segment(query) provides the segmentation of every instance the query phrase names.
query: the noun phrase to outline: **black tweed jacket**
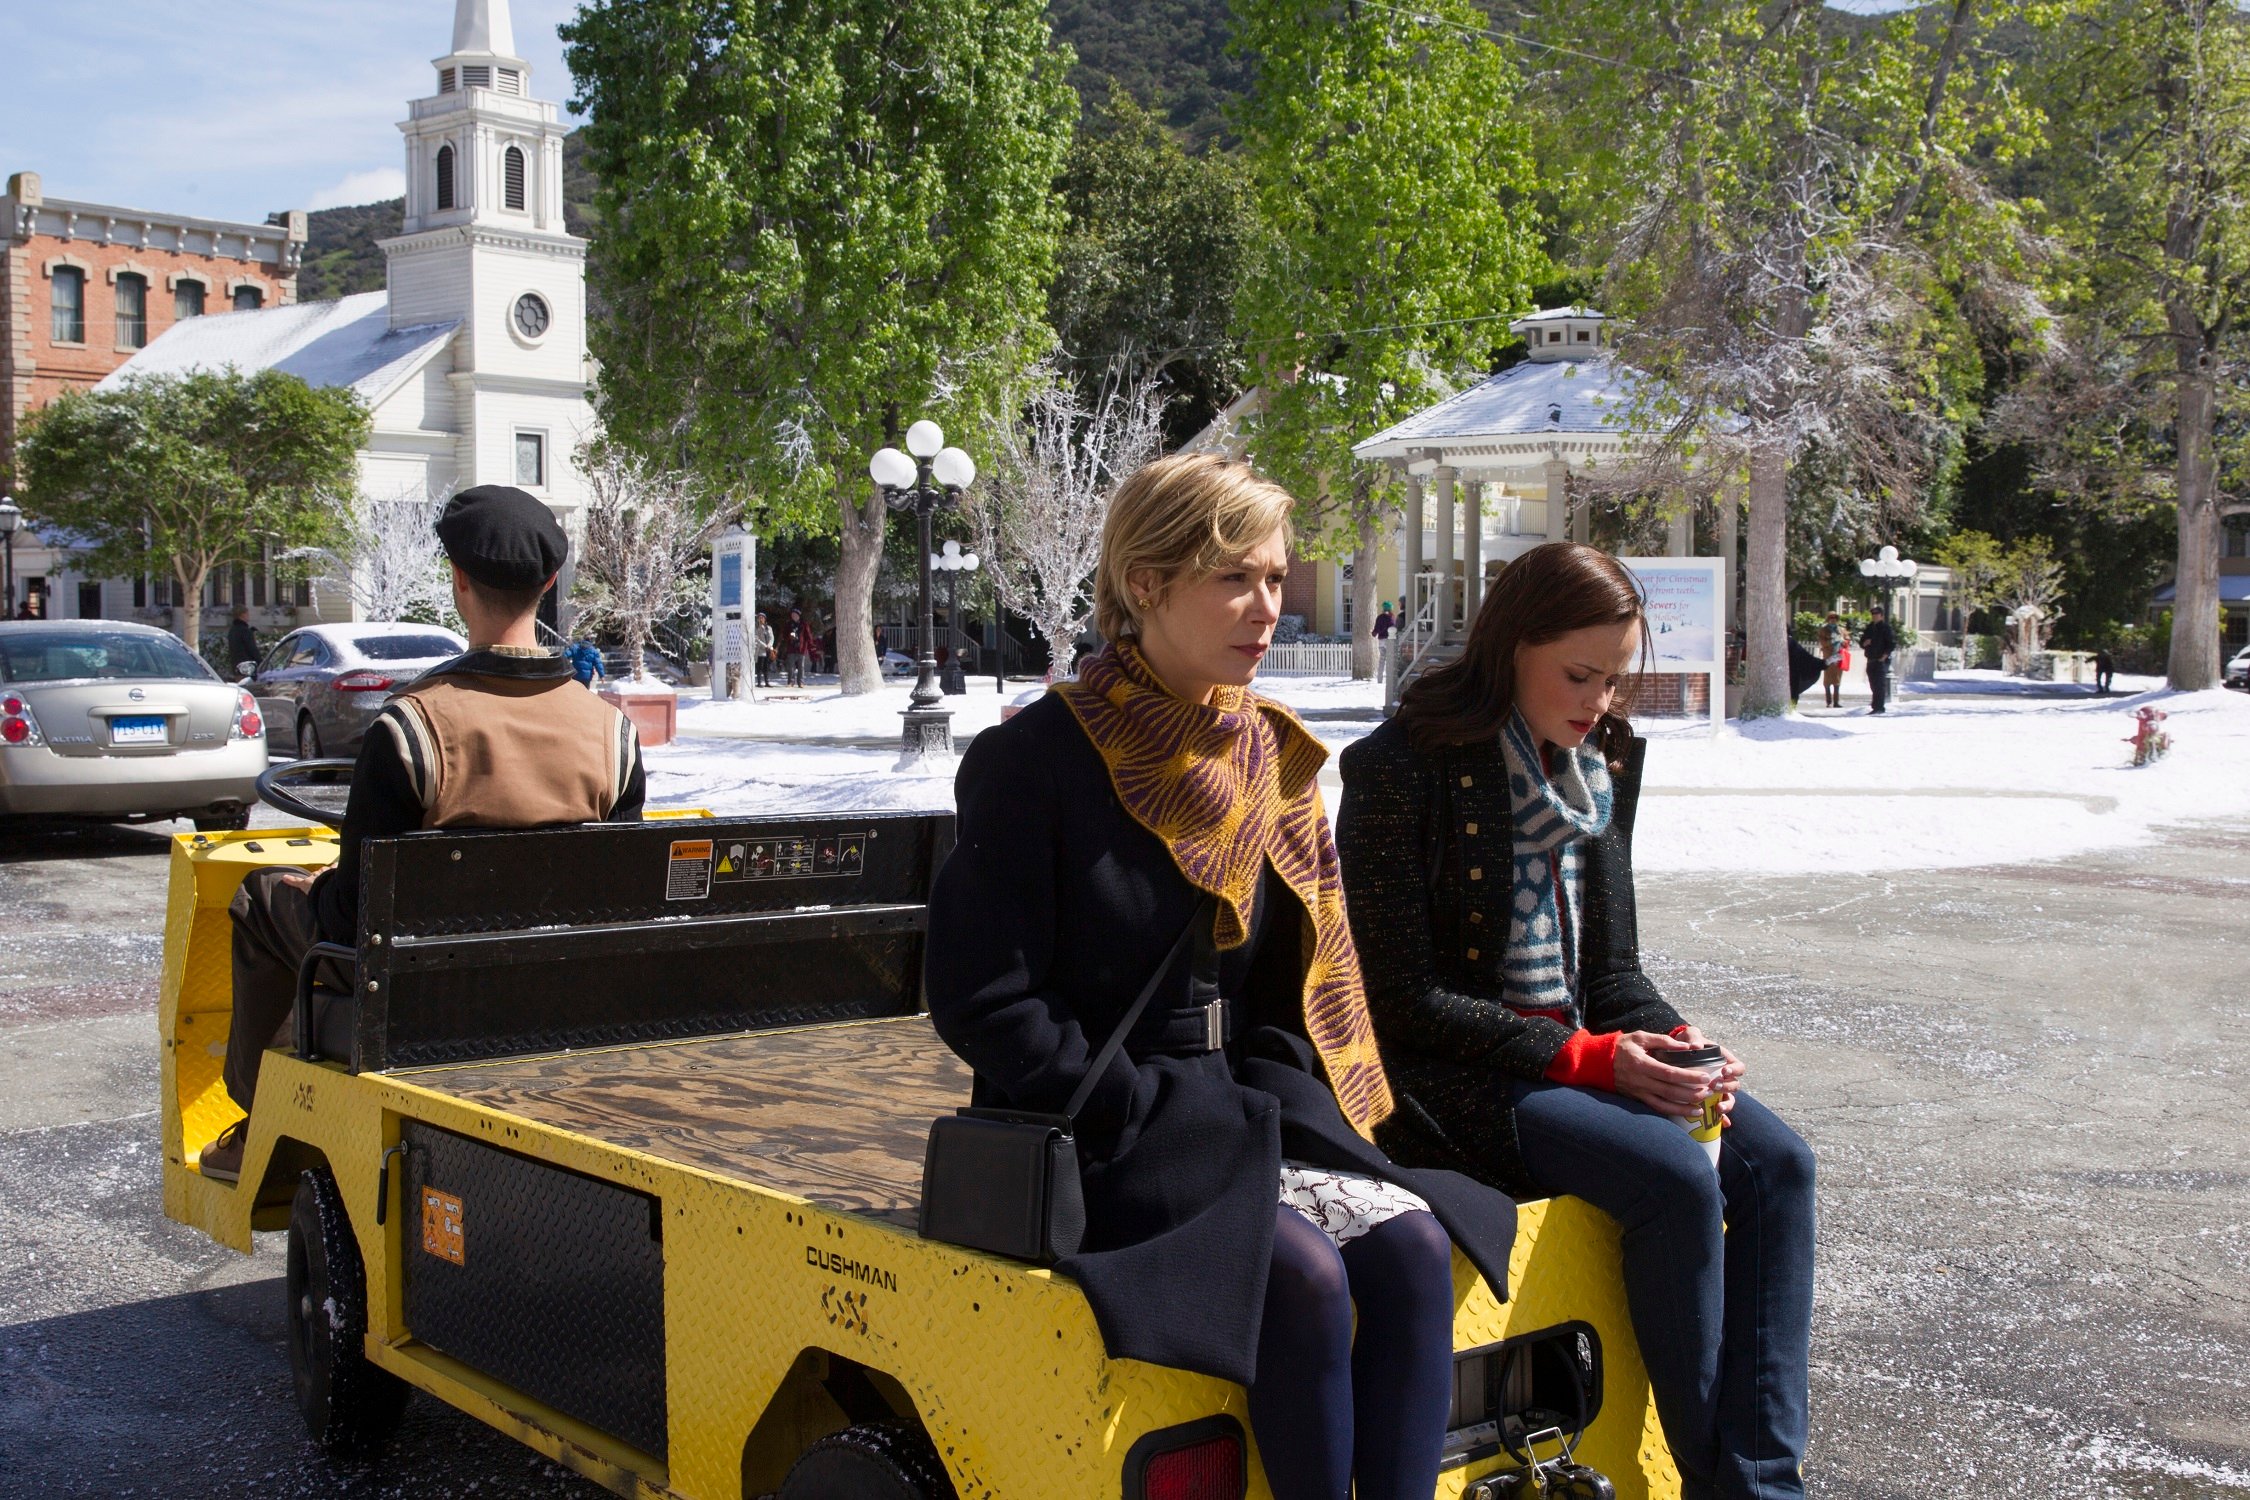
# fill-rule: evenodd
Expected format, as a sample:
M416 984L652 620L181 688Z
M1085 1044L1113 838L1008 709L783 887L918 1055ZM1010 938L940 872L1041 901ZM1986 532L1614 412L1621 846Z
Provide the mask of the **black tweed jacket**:
M1377 1137L1398 1163L1459 1170L1522 1197L1538 1194L1520 1158L1512 1112L1493 1085L1495 1072L1539 1080L1571 1033L1552 1019L1520 1016L1500 1001L1511 881L1512 816L1499 738L1428 754L1415 750L1395 718L1342 754L1344 789L1335 828L1350 914L1378 1038L1399 1107ZM1683 1022L1640 968L1630 847L1646 741L1636 738L1616 782L1612 825L1588 846L1580 961L1585 1025L1592 1031L1669 1031Z

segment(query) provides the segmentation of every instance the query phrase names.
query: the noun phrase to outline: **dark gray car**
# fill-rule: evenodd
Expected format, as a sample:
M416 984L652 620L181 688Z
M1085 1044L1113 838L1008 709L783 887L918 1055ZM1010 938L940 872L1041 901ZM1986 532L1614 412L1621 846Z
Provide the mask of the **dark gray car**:
M245 681L263 712L269 745L302 758L356 754L363 736L390 697L429 668L466 650L466 642L454 632L437 626L401 624L335 624L300 627L274 646Z

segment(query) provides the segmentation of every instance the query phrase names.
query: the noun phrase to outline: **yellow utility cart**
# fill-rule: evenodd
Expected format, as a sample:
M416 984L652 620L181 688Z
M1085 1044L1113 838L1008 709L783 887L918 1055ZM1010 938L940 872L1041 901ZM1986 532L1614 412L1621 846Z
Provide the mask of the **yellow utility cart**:
M970 1079L919 1012L926 891L952 839L949 817L879 814L729 820L694 818L524 832L444 831L369 842L352 993L300 995L300 1048L266 1053L239 1186L201 1176L197 1156L238 1114L220 1080L231 1010L228 901L250 869L332 863L335 838L323 827L177 836L172 854L161 1015L165 1212L246 1253L256 1230L286 1230L289 1345L299 1402L314 1439L336 1450L378 1445L413 1388L431 1394L625 1495L933 1500L1244 1500L1266 1494L1239 1386L1105 1355L1089 1306L1067 1277L917 1236L918 1187L928 1122L967 1101ZM1536 1494L1519 1454L1535 1430L1556 1429L1628 1500L1678 1494L1624 1308L1615 1229L1584 1203L1524 1203L1504 1302L1457 1256L1456 1389L1440 1497Z

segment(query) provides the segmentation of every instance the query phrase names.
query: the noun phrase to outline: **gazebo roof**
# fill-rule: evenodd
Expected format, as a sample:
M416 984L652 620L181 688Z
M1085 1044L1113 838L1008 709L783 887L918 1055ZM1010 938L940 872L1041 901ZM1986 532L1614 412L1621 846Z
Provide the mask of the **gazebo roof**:
M1597 358L1519 363L1354 445L1354 454L1363 459L1405 461L1436 449L1441 462L1482 466L1533 463L1555 451L1565 456L1624 451L1634 441L1629 422L1637 386L1645 377L1603 355Z

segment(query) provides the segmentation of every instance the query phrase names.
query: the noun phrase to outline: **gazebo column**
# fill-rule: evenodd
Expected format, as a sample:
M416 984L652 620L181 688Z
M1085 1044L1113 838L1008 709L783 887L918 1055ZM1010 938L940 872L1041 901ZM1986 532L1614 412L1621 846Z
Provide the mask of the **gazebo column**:
M1401 621L1411 621L1418 607L1417 580L1424 568L1425 492L1423 477L1409 472L1406 477L1407 496L1402 516L1399 561L1398 613Z
M1687 496L1675 496L1675 501L1681 506L1667 521L1667 556L1687 558L1693 554L1693 535L1694 501Z
M1567 510L1567 463L1558 455L1545 460L1544 477L1546 489L1546 539L1551 542L1563 540L1566 534Z
M1436 483L1437 582L1436 641L1447 642L1455 638L1453 619L1455 596L1456 529L1458 524L1455 489L1456 469L1440 463L1432 472Z
M1590 521L1592 502L1590 498L1586 503L1575 508L1570 519L1570 539L1581 544L1590 543Z
M1464 510L1463 616L1465 629L1472 625L1481 606L1483 577L1482 525L1486 482L1473 478L1467 483Z

